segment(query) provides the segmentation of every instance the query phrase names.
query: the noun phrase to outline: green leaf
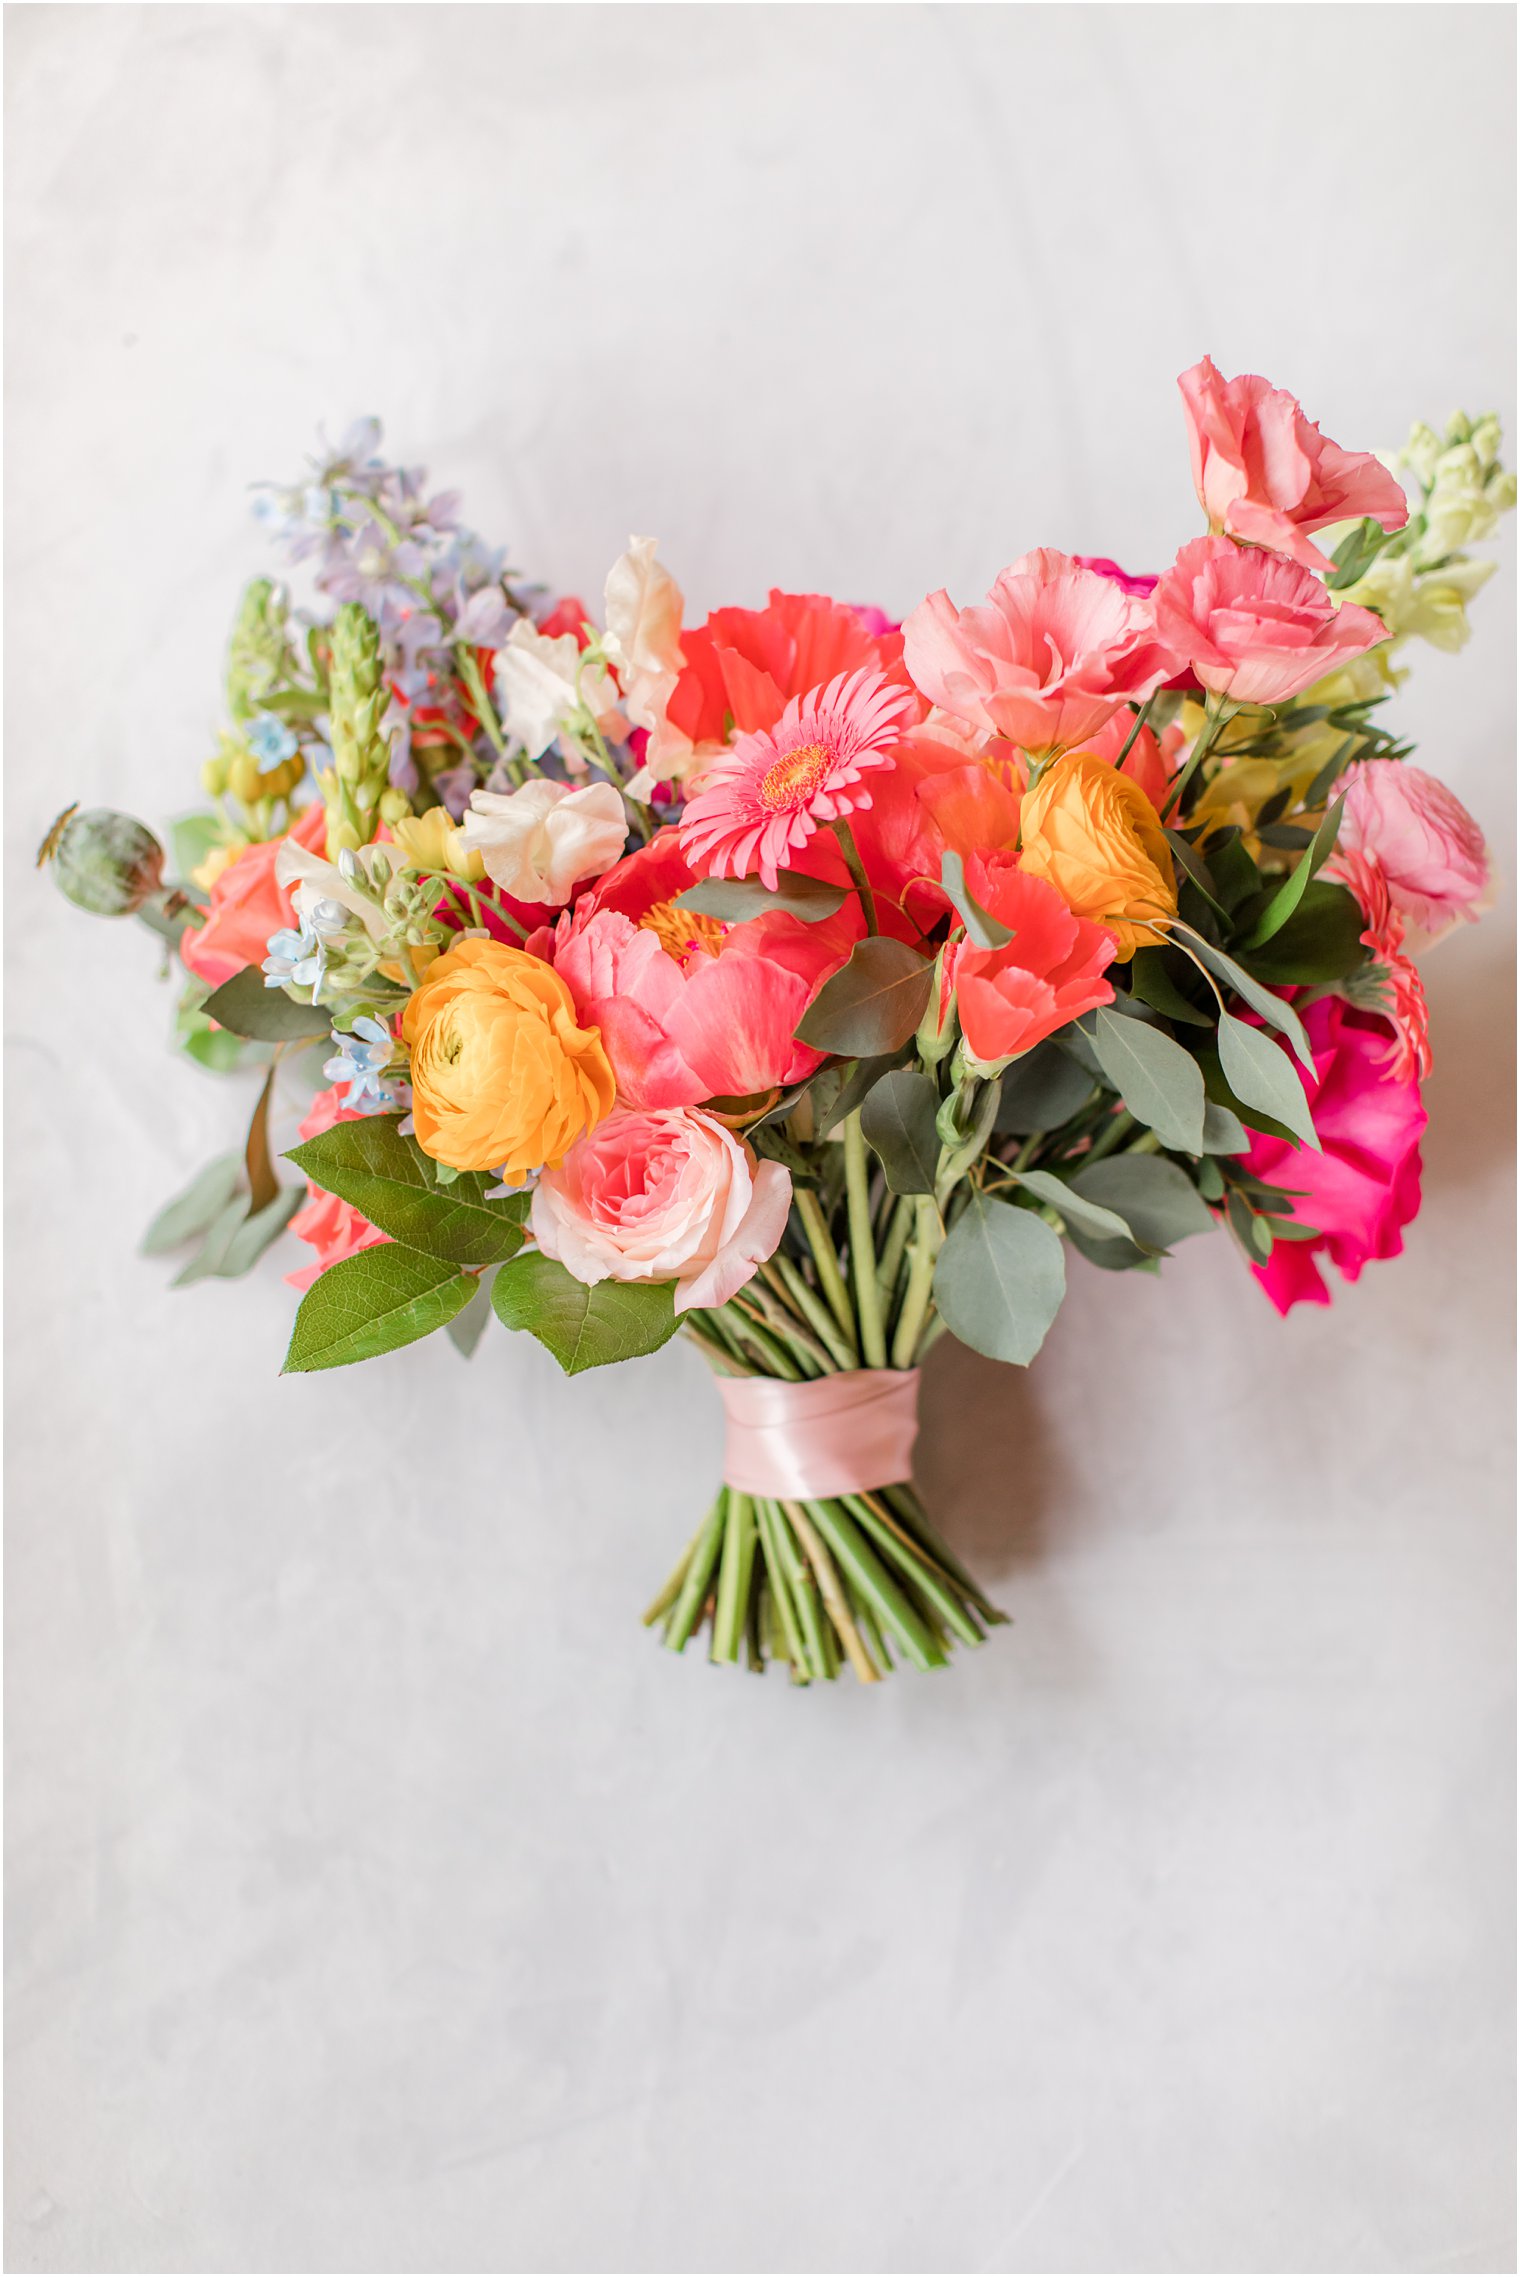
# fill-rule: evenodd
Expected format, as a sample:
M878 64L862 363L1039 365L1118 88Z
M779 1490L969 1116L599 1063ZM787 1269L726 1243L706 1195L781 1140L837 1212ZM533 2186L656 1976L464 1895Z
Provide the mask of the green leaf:
M251 1213L247 1194L241 1192L212 1220L201 1247L169 1285L186 1288L207 1277L236 1278L249 1271L260 1255L282 1231L299 1206L302 1198L300 1188L281 1189L261 1211Z
M493 1310L509 1329L525 1329L545 1345L568 1375L652 1353L670 1340L679 1324L674 1311L674 1283L620 1283L609 1280L590 1288L579 1282L559 1263L535 1250L520 1256L498 1272L492 1293Z
M975 901L965 883L963 859L958 852L948 851L942 855L941 884L965 926L968 939L977 949L990 950L1006 945L1014 938L1013 930L995 918Z
M1176 862L1204 899L1222 917L1228 918L1229 912L1220 898L1209 865L1193 845L1177 829L1167 828L1165 834Z
M765 887L759 877L739 879L706 878L676 897L675 906L727 922L740 922L774 912L784 912L807 922L817 922L835 914L846 899L845 889L799 873L781 871L775 892Z
M935 968L905 944L888 937L874 935L858 943L846 965L826 982L795 1031L797 1038L816 1049L843 1056L862 1057L895 1052L913 1035L928 1004Z
M487 1189L497 1181L483 1173L460 1173L446 1179L413 1138L400 1134L400 1115L377 1115L340 1123L289 1151L288 1156L314 1183L356 1208L369 1222L405 1246L459 1266L481 1266L513 1257L523 1244L522 1223L530 1198L526 1192L495 1200L486 1199Z
M283 1373L311 1372L376 1357L420 1339L453 1319L475 1295L476 1281L449 1264L392 1242L377 1244L329 1267L306 1293L297 1314Z
M1191 935L1191 947L1204 963L1271 1026L1284 1035L1303 1066L1313 1069L1313 1056L1302 1024L1292 1006L1248 974L1224 952L1197 935Z
M1195 1155L1203 1151L1204 1085L1196 1061L1166 1033L1137 1019L1120 1019L1104 1006L1094 1014L1093 1046L1104 1073L1131 1113L1155 1132L1163 1145Z
M1248 1134L1235 1114L1229 1108L1206 1098L1204 1116L1204 1149L1207 1154L1231 1156L1248 1152L1251 1143Z
M1155 1154L1120 1153L1076 1171L1072 1183L1086 1198L1116 1215L1139 1244L1154 1251L1165 1251L1184 1238L1213 1230L1215 1221L1185 1170Z
M1074 1226L1096 1240L1129 1240L1131 1229L1122 1216L1083 1194L1076 1186L1049 1172L1031 1170L1011 1173L1016 1182L1056 1210L1069 1227Z
M906 1069L884 1074L865 1097L860 1110L862 1133L881 1161L887 1186L897 1195L933 1193L941 1143L935 1126L940 1102L936 1085L929 1076Z
M201 1170L188 1186L158 1212L145 1233L140 1244L143 1255L161 1255L204 1233L232 1200L237 1191L241 1168L241 1156L233 1153L218 1158Z
M1026 1136L1058 1128L1076 1114L1092 1096L1096 1079L1053 1039L1047 1039L1016 1060L1003 1072L995 1128L1001 1133Z
M1193 1025L1213 1027L1213 1014L1193 1004L1182 992L1166 963L1167 956L1174 953L1151 947L1137 950L1131 962L1131 987L1134 993L1154 1009L1169 1019Z
M1264 1132L1290 1143L1294 1142L1294 1133L1259 1109L1249 1108L1234 1093L1225 1077L1217 1050L1200 1046L1195 1054L1204 1078L1207 1102L1220 1106L1252 1131Z
M204 1014L241 1037L270 1042L327 1034L331 1027L331 1013L322 1008L297 1002L281 988L266 988L264 975L257 966L248 966L212 992L203 1005Z
M1328 811L1314 834L1301 860L1275 894L1248 937L1237 945L1243 954L1262 945L1279 932L1298 907L1308 886L1334 848L1345 804L1344 793Z
M860 1105L882 1075L888 1072L901 1057L900 1046L898 1051L876 1055L859 1060L845 1073L843 1069L824 1069L812 1080L819 1088L835 1075L843 1076L825 1105L819 1106L820 1091L814 1090L816 1138L822 1139Z
M1065 1294L1065 1266L1061 1240L1035 1212L976 1194L956 1220L938 1257L934 1277L934 1299L947 1325L961 1342L991 1358L1025 1366L1037 1354Z
M1246 899L1260 889L1260 873L1244 846L1238 829L1231 825L1227 831L1213 836L1207 842L1207 862L1219 901L1232 912Z
M1320 878L1308 885L1296 910L1266 945L1250 952L1249 965L1255 977L1272 986L1313 985L1343 978L1366 962L1367 952L1361 937L1367 921L1353 895L1343 887Z
M445 1324L445 1332L462 1357L468 1360L472 1357L491 1313L491 1288L497 1268L490 1266L478 1276L475 1294L460 1312Z
M1301 1081L1289 1058L1263 1030L1250 1026L1228 1013L1221 1015L1219 1027L1219 1053L1223 1072L1233 1092L1248 1108L1263 1109L1307 1145L1319 1152L1320 1146Z
M170 827L170 843L177 875L185 879L202 862L213 849L224 843L224 829L217 816L209 813L196 813L174 822Z

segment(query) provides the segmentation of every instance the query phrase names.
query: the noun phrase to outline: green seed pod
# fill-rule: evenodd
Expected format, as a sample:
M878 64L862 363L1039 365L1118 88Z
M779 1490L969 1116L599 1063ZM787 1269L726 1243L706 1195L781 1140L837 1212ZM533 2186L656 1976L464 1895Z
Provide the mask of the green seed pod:
M51 833L38 862L51 858L54 876L61 891L74 904L94 914L116 916L134 913L160 889L165 856L163 846L147 827L129 815L105 808L74 813Z

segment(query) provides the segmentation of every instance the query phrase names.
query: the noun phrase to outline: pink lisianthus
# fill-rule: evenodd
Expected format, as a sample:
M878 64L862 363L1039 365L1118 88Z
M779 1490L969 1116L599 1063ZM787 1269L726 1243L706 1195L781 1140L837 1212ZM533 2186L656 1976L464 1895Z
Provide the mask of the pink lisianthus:
M1310 542L1309 533L1341 521L1371 517L1388 532L1405 526L1408 503L1397 479L1372 454L1345 451L1309 422L1294 396L1249 373L1227 382L1209 357L1179 377L1189 430L1195 489L1214 530L1287 556L1309 569L1328 570L1328 558Z
M983 951L960 934L944 952L942 984L954 987L965 1044L973 1059L985 1067L999 1066L1023 1053L1083 1013L1112 1000L1114 991L1104 974L1117 952L1113 932L1073 915L1052 885L1020 869L1014 853L968 856L965 879L973 900L1012 934L1011 940L999 948Z
M676 1282L675 1311L720 1307L753 1277L758 1264L772 1256L784 1232L791 1199L791 1176L780 1163L758 1160L753 1150L713 1115L687 1109L644 1111L617 1109L572 1148L558 1167L541 1174L532 1203L532 1229L540 1248L581 1282Z
M288 1284L304 1292L329 1267L389 1238L346 1202L308 1182L308 1201L290 1218L288 1230L315 1250L316 1263L284 1276ZM364 1119L360 1114L343 1103L344 1086L334 1085L316 1094L298 1130L302 1140L315 1138L339 1123Z
M623 1104L647 1110L693 1106L709 1099L749 1097L813 1074L824 1056L795 1040L794 1030L824 980L844 962L864 923L853 903L822 924L808 924L780 913L730 925L676 907L677 898L696 881L670 827L604 877L557 926L531 937L528 948L549 958L570 989L582 1023L599 1028Z
M1463 922L1477 919L1491 894L1491 862L1482 832L1456 795L1431 775L1403 761L1370 760L1352 770L1330 875L1336 875L1335 863L1348 854L1364 854L1379 864L1393 907L1406 922L1412 948L1428 947Z
M1255 1132L1243 1166L1268 1183L1294 1192L1294 1216L1319 1230L1313 1241L1279 1241L1255 1275L1281 1314L1298 1302L1328 1303L1331 1296L1319 1266L1327 1258L1349 1282L1356 1280L1367 1261L1395 1256L1402 1250L1402 1228L1416 1216L1420 1202L1420 1141L1427 1119L1417 1080L1388 1071L1386 1032L1378 1016L1333 997L1311 1003L1302 1014L1314 1059L1314 1072L1304 1083L1322 1152L1299 1148L1289 1141Z
M1041 549L1021 557L1000 574L982 605L958 609L941 589L911 613L904 627L905 659L916 686L938 707L987 735L1005 738L1033 754L1075 748L1092 736L1128 701L1142 702L1175 671L1177 661L1159 641L1151 608L1107 576L1055 550Z
M1187 544L1158 583L1154 603L1159 634L1189 663L1201 686L1245 704L1280 704L1387 638L1387 628L1374 613L1347 602L1338 608L1322 582L1294 561L1218 536L1206 536Z
M704 773L701 791L686 806L680 825L683 853L701 875L741 877L757 875L774 891L780 871L822 826L871 804L870 774L888 767L913 709L911 695L880 672L864 669L838 678L788 703L774 727L744 735Z

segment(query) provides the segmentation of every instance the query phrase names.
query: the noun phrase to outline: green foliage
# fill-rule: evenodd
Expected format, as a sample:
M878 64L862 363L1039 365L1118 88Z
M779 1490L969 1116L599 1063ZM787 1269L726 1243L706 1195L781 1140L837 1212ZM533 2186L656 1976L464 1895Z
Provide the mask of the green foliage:
M1096 1240L1113 1239L1128 1240L1130 1230L1123 1217L1084 1194L1075 1184L1047 1171L1028 1170L1011 1174L1017 1184L1057 1211L1069 1229L1074 1226Z
M957 852L948 851L942 856L941 884L965 926L968 940L977 948L991 950L1004 946L1014 938L1012 930L995 918L975 901L965 883L963 859Z
M1221 1066L1233 1092L1249 1107L1264 1110L1305 1144L1319 1152L1320 1146L1300 1077L1287 1056L1264 1031L1226 1013L1220 1016L1218 1042Z
M376 1115L338 1124L290 1150L287 1158L317 1185L355 1207L373 1225L407 1247L461 1267L477 1267L510 1259L523 1244L522 1224L529 1201L527 1192L489 1201L486 1190L497 1181L481 1173L457 1173L445 1177L412 1137L401 1135L399 1115Z
M796 1030L797 1039L816 1049L843 1056L862 1057L895 1053L912 1038L930 998L934 967L903 942L875 935L858 943L847 963L825 983Z
M1002 1076L995 1128L1000 1133L1027 1136L1056 1129L1076 1115L1092 1096L1097 1079L1054 1039L1048 1039L1011 1063Z
M935 1083L928 1076L904 1069L882 1075L866 1096L860 1110L862 1133L880 1159L887 1186L897 1195L933 1193L941 1143L935 1126L940 1104Z
M703 879L677 897L675 906L727 922L739 922L782 911L810 923L835 915L846 898L844 889L799 873L781 871L776 890L768 889L758 877L741 879Z
M332 1013L318 1006L300 1003L280 987L269 988L259 967L249 965L219 987L204 1001L203 1012L220 1026L238 1036L268 1042L282 1042L331 1033Z
M1342 886L1318 878L1306 887L1295 910L1268 942L1248 953L1251 974L1274 988L1304 984L1320 984L1345 978L1365 964L1368 953L1362 940L1367 921L1353 895Z
M1065 1290L1065 1267L1061 1240L1035 1212L974 1193L950 1230L936 1264L933 1286L935 1301L948 1327L963 1343L993 1359L1026 1366L1037 1353L1059 1309Z
M1092 1017L1091 1040L1105 1077L1136 1119L1155 1131L1163 1146L1196 1155L1203 1151L1204 1084L1196 1062L1169 1034L1138 1019L1117 1017L1111 1008L1102 1006Z
M1071 1182L1086 1199L1115 1214L1138 1245L1159 1252L1168 1251L1177 1241L1212 1230L1215 1221L1185 1170L1157 1154L1131 1152L1113 1155L1079 1169Z
M328 1268L308 1290L298 1311L283 1372L312 1372L376 1357L422 1338L452 1320L475 1296L476 1280L444 1262L387 1241L364 1250Z
M300 1188L279 1189L263 1208L253 1211L247 1192L240 1192L212 1219L200 1248L171 1283L174 1288L189 1286L205 1278L238 1278L247 1273L284 1229L302 1201Z
M1239 951L1243 955L1265 944L1281 931L1300 904L1307 888L1334 848L1345 804L1343 795L1327 812L1298 864L1275 893L1245 940L1239 943Z
M679 1325L674 1312L674 1283L620 1283L608 1280L590 1288L577 1281L561 1264L533 1250L500 1268L492 1292L493 1309L507 1328L527 1330L550 1351L568 1375L652 1353L669 1341Z
M161 1255L206 1232L232 1201L240 1183L242 1156L232 1153L216 1159L199 1172L190 1184L161 1209L151 1222L140 1243L143 1255Z

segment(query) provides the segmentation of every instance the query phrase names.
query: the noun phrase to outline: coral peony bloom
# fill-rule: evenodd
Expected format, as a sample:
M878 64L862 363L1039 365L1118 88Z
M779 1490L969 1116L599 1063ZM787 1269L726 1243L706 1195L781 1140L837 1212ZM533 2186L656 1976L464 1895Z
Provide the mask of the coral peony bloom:
M758 1264L771 1256L782 1238L791 1201L791 1176L780 1163L758 1160L752 1149L713 1116L686 1108L651 1112L618 1110L537 1182L532 1205L532 1229L541 1249L581 1282L676 1282L675 1311L721 1306L752 1278Z
M691 1107L709 1099L750 1097L814 1073L824 1055L796 1041L794 1032L818 988L847 958L862 923L854 904L821 925L778 914L727 925L676 906L677 897L695 882L672 827L611 871L543 941L585 1024L598 1026L624 1105L640 1108Z
M222 867L211 886L209 915L200 928L186 928L179 945L184 965L211 988L216 988L249 965L262 965L271 934L295 926L294 901L276 876L276 864L287 839L311 852L325 845L326 809L319 799L302 810L292 830L278 838L250 844Z
M1291 1142L1255 1132L1243 1165L1254 1175L1294 1193L1294 1216L1320 1231L1313 1241L1279 1242L1255 1275L1281 1314L1297 1302L1328 1303L1330 1294L1316 1261L1328 1257L1347 1281L1355 1281L1366 1262L1399 1254L1403 1227L1415 1217L1420 1204L1420 1140L1427 1118L1417 1081L1392 1075L1386 1067L1386 1036L1380 1019L1337 998L1322 998L1304 1007L1302 1016L1316 1065L1304 1083L1322 1152L1298 1148Z
M1159 643L1149 605L1128 595L1114 580L1057 551L1042 549L1021 557L999 575L983 605L958 610L941 590L911 612L904 629L906 663L916 685L936 706L987 734L1006 738L1032 753L1072 748L1100 729L1126 700L1143 701L1175 671L1177 660Z
M983 951L961 936L944 953L943 976L956 992L961 1027L970 1056L988 1071L1023 1053L1083 1013L1113 1000L1113 987L1102 975L1117 953L1113 932L1074 915L1053 887L1018 864L1016 855L969 856L966 865L967 888L979 906L1013 933L1005 946Z
M557 1162L580 1135L601 1121L613 1105L614 1078L597 1030L579 1027L566 983L543 960L502 943L470 936L458 942L431 966L402 1013L402 1034L411 1051L414 1126L419 1145L433 1158L459 1170L497 1169L514 1184L543 1163Z
M1156 939L1157 929L1177 913L1176 887L1170 852L1157 812L1139 785L1094 753L1071 753L1049 765L1022 802L1022 867L1052 885L1074 916L1112 929L1121 962L1130 960L1136 948Z
M308 1200L290 1220L288 1230L315 1250L316 1263L284 1276L288 1284L304 1292L325 1270L362 1250L390 1239L352 1206L308 1181ZM344 1086L336 1084L317 1093L298 1129L301 1140L311 1139L342 1122L364 1119L360 1111L344 1105Z
M625 715L634 726L652 731L660 724L685 662L681 641L683 595L668 571L656 560L656 539L630 537L628 550L612 565L604 591L605 649L621 680Z
M1409 518L1407 501L1399 481L1370 453L1348 452L1319 433L1292 395L1249 373L1226 382L1208 356L1179 378L1188 423L1195 488L1214 530L1287 556L1309 569L1328 570L1330 563L1307 534L1341 521L1372 517L1387 531L1403 527Z
M1331 874L1342 856L1360 853L1373 858L1381 869L1393 907L1407 923L1412 949L1428 947L1462 922L1476 919L1487 905L1492 886L1491 864L1482 831L1454 793L1431 775L1402 761L1370 760L1352 769Z
M685 809L680 823L682 850L701 875L741 877L757 874L772 891L792 851L803 847L821 826L872 803L866 775L889 766L913 707L909 694L875 670L840 676L788 704L773 729L746 734L704 774L702 789Z
M1245 704L1274 705L1284 702L1388 637L1385 625L1374 613L1347 602L1338 607L1321 581L1293 560L1210 535L1185 545L1159 583L1154 599L1158 631L1189 663L1201 686Z
M627 820L619 790L604 780L576 789L539 777L504 795L476 789L461 825L466 849L481 856L490 879L517 902L564 906L581 880L602 875L620 857L627 839Z

